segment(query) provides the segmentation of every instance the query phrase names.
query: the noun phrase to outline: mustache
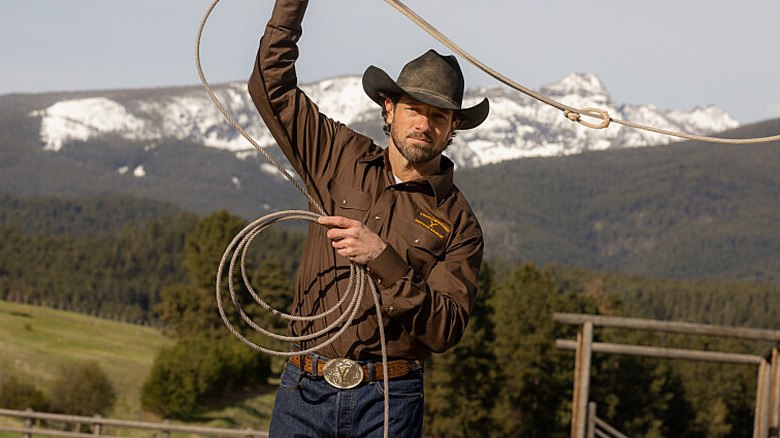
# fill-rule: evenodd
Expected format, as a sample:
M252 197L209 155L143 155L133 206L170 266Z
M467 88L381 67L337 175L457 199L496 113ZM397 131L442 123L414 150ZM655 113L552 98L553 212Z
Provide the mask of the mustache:
M428 133L424 132L413 132L409 134L408 133L407 138L410 138L423 140L429 142L433 142L433 139Z

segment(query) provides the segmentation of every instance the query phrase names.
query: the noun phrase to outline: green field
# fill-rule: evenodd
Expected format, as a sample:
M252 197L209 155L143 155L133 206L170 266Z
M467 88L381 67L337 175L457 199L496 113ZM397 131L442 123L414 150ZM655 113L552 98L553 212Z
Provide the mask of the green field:
M175 341L162 335L157 329L97 318L66 311L0 301L0 377L14 375L26 381L34 383L44 393L57 374L58 367L64 362L93 360L97 362L112 382L117 395L116 407L108 416L115 418L148 421L162 420L140 409L139 394L160 347L173 345ZM252 428L258 430L267 430L275 389L272 384L260 392L236 397L221 404L219 410L203 411L197 424L213 427ZM1 419L5 423L11 420Z

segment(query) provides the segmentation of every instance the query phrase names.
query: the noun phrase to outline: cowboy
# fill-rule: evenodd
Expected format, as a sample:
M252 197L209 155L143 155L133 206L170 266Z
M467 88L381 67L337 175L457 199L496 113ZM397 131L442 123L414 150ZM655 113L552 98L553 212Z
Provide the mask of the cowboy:
M333 307L348 288L351 262L363 264L381 296L381 323L386 330L388 369L382 367L378 317L372 299L363 300L356 318L341 336L315 354L293 355L285 365L271 418L270 436L381 436L384 416L383 376L389 376L390 410L390 436L421 436L423 409L423 361L454 346L464 333L477 292L477 281L483 253L482 229L463 195L453 183L453 163L442 155L457 130L472 129L484 121L488 113L487 99L470 108L462 106L464 80L456 58L429 51L406 65L395 80L373 65L363 74L363 89L382 109L389 140L387 148L320 113L318 107L298 88L294 66L307 0L277 0L259 47L255 67L249 82L249 92L265 123L308 190L328 214L310 226L297 278L292 310L295 315L313 316ZM287 328L291 337L316 333L337 319L339 311L313 321L292 321ZM291 345L293 349L304 350L328 340L335 333L328 333L323 337Z

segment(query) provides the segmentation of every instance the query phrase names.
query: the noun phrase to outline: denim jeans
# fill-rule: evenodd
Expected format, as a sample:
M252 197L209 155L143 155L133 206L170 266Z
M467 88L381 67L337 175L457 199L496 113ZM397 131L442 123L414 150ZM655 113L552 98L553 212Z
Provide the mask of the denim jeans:
M382 380L360 384L355 388L344 390L335 388L322 378L303 371L287 362L285 366L275 400L270 427L270 438L295 437L382 437L384 429L384 385ZM423 370L410 371L406 376L390 380L389 437L421 437L423 417Z

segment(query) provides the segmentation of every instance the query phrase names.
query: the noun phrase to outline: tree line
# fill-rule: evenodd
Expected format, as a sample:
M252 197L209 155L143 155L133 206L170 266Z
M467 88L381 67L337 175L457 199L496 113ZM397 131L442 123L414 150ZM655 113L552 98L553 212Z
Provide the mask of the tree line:
M751 280L780 284L780 205L777 189L780 179L775 165L778 145L774 143L741 147L690 142L665 146L590 152L567 157L514 160L459 172L456 181L470 201L485 230L486 248L492 255L508 260L532 260L538 263L573 264L589 269L625 272L647 276L684 279Z
M161 301L161 291L174 284L186 283L185 250L187 236L194 232L199 220L197 216L166 204L153 201L147 203L137 198L125 196L93 197L76 201L55 198L31 199L23 203L17 198L6 195L0 197L0 298L11 301L73 310L102 317L137 322L159 322L159 316L153 306ZM295 272L304 237L299 233L280 228L270 230L264 235L263 244L253 247L253 257L258 261L273 259L289 272ZM202 268L212 277L216 274L216 263Z

